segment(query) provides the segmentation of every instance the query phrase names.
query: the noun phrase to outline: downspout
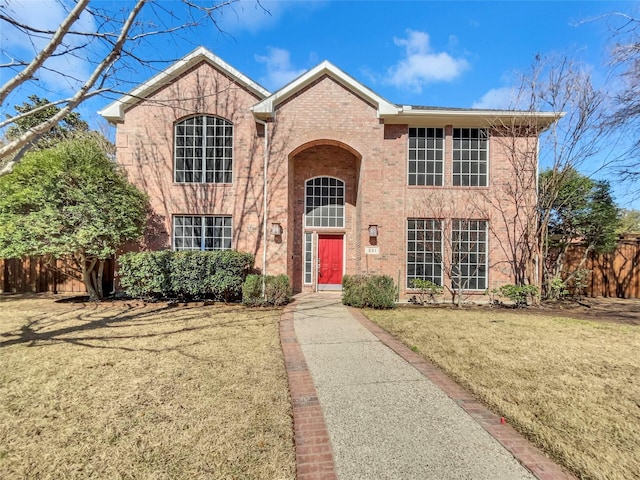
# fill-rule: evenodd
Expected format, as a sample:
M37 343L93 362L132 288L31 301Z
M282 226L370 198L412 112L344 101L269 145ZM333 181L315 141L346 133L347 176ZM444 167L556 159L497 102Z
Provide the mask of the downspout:
M268 189L268 178L267 173L269 156L268 125L265 121L255 118L255 121L264 126L264 148L263 171L263 250L262 273L262 297L265 298L265 282L267 259L268 222L268 201L267 197Z

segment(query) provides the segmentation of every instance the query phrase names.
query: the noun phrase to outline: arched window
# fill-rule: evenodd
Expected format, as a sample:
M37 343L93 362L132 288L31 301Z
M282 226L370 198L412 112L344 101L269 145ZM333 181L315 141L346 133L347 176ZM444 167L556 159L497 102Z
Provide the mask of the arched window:
M225 119L204 115L199 115L187 118L175 124L174 133L174 177L176 183L231 183L233 166L233 124Z
M305 227L344 227L344 199L345 193L344 182L338 179L330 177L317 177L306 181L305 202Z

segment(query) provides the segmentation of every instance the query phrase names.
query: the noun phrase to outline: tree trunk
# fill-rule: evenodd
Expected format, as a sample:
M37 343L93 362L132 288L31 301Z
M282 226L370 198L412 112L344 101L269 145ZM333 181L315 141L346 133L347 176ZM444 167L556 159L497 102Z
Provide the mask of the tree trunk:
M80 261L82 271L82 275L83 281L88 292L90 301L99 301L101 298L98 292L95 287L95 280L94 269L98 259L92 259L89 266L87 266L87 261L86 257L82 254Z

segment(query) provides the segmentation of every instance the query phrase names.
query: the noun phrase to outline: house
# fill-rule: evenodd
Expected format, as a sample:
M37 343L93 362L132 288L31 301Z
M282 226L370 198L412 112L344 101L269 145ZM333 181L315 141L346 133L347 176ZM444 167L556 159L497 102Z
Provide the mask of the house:
M117 162L125 168L131 181L150 194L153 213L145 241L149 249L234 249L255 253L257 267L269 274L288 274L295 292L340 289L343 274L387 274L398 283L401 297L411 296L411 281L420 277L471 294L482 294L488 289L514 282L518 267L517 254L527 246L527 218L535 206L538 134L558 118L555 114L404 106L389 102L329 62L323 62L273 94L204 48L199 48L102 110L101 115L116 126Z

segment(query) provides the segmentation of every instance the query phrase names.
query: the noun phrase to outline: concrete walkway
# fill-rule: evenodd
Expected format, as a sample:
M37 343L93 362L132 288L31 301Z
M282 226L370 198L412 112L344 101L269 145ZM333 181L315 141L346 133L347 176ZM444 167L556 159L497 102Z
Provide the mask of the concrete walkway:
M486 418L490 428L508 428L507 440L515 433L508 425L500 425L500 419L481 407L475 418L457 401L448 395L419 369L385 344L372 331L376 328L359 318L357 313L341 305L341 297L336 292L297 296L291 308L294 332L284 342L298 343L325 419L329 442L322 461L330 460L329 449L333 454L335 472L326 461L320 469L299 465L298 478L381 479L453 479L530 480L536 477L515 458L478 420ZM304 437L305 421L313 423L314 427L322 427L317 419L308 420L300 415L300 405L315 408L315 397L307 384L304 396L294 399L294 418L297 448L308 448L309 437ZM558 469L552 473L547 466L540 466L537 478L569 478ZM288 368L294 365L295 374L304 369L299 358L293 365L289 359ZM462 394L463 404L466 398L474 408L481 406L467 394ZM521 446L527 447L525 454L536 453L523 438ZM304 453L322 451L306 449ZM422 358L417 363L427 365Z

